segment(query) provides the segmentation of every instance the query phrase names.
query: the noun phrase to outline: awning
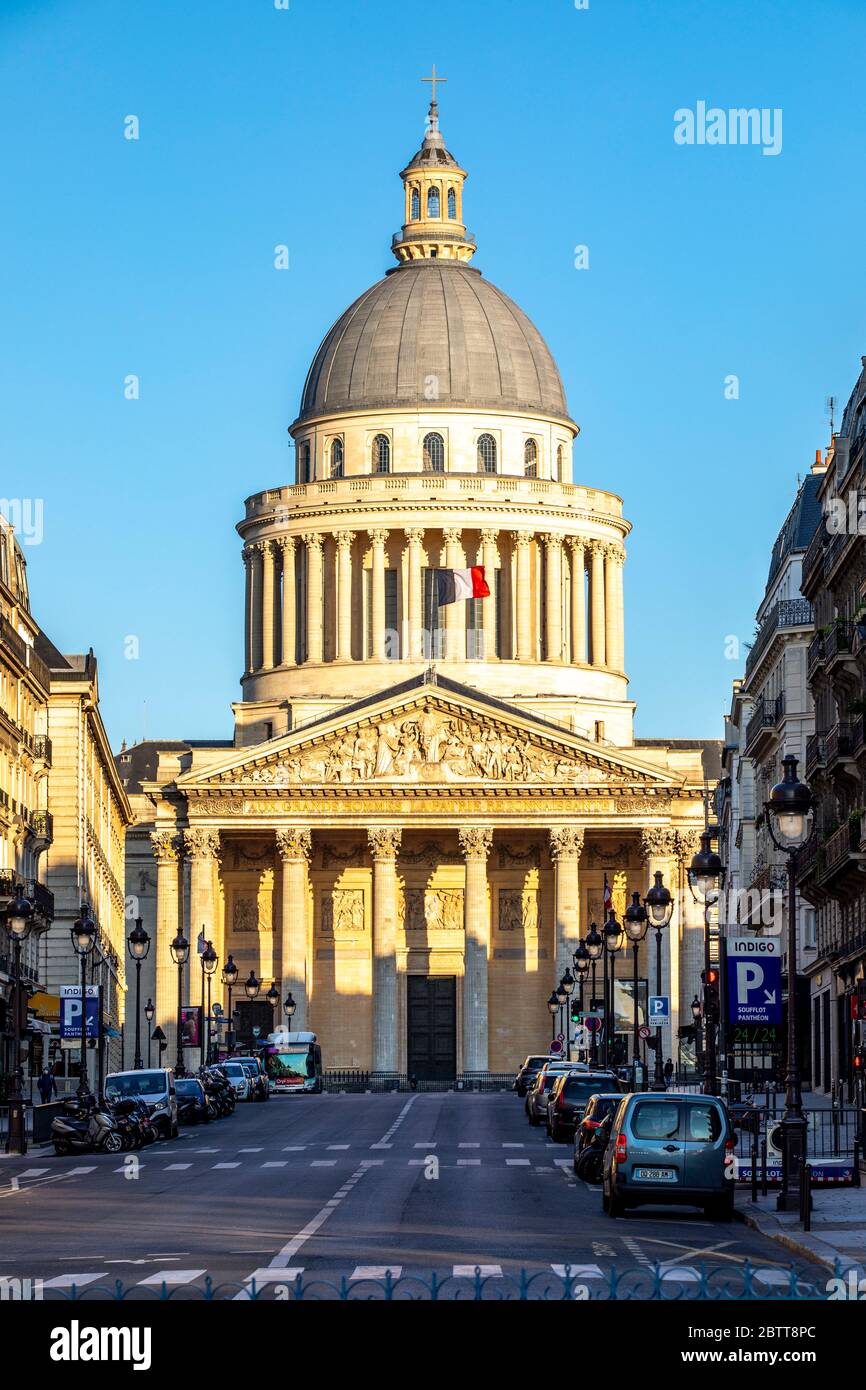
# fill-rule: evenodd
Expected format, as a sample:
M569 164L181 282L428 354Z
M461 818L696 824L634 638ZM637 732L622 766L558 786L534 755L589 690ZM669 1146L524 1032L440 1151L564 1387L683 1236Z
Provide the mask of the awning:
M37 991L29 998L28 1007L42 1019L59 1023L60 1015L60 997L43 991Z

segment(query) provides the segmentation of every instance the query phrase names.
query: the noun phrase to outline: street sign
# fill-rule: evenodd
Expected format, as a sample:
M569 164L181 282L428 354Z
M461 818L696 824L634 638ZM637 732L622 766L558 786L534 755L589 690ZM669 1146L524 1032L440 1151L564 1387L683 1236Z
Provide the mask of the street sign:
M776 938L744 937L730 939L727 944L728 956L728 976L729 1022L736 1024L748 1023L774 1025L782 1023L780 942Z
M598 1014L589 1014L584 1017L584 1025L590 1032L601 1033L603 1026L603 1020Z
M81 986L60 986L60 1038L73 1043L81 1038ZM87 1039L96 1039L99 1035L100 1012L99 985L86 985L86 1009L85 1032Z
M638 1030L638 1035L641 1039L645 1040L650 1037L652 1032L651 1028L646 1025L641 1025Z
M655 1026L670 1026L671 1021L670 1006L670 997L662 995L648 997L648 1021Z
M557 1055L563 1050L563 1044L561 1038L554 1038L549 1045L549 1055Z
M587 1026L578 1026L575 1032L572 1044L573 1050L585 1050L591 1046L591 1036Z

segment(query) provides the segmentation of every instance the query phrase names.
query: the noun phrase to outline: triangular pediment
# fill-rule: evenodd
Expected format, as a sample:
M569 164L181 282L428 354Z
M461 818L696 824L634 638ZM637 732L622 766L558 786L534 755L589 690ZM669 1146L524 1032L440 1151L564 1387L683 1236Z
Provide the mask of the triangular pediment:
M550 786L600 792L605 790L666 791L676 787L673 779L626 751L599 745L504 702L452 682L415 681L364 699L267 743L237 751L220 762L185 774L178 781L178 789L187 792L270 792L301 789L475 786L517 788Z

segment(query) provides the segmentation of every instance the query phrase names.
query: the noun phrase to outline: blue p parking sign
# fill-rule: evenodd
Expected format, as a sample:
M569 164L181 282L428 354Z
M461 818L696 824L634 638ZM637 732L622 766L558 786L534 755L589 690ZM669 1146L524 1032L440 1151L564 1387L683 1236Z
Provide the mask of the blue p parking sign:
M733 1023L779 1024L782 1020L781 981L781 962L778 938L749 937L730 940L728 944L728 977L729 1021Z
M665 1026L670 1024L670 996L659 995L657 996L649 996L648 1003L647 1021L650 1026Z

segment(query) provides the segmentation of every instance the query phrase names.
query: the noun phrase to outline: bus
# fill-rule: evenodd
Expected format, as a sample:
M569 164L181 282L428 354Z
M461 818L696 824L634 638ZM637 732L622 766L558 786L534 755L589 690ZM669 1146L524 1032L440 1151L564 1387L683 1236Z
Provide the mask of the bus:
M323 1093L322 1055L314 1032L279 1030L270 1034L261 1050L271 1094L304 1093Z

